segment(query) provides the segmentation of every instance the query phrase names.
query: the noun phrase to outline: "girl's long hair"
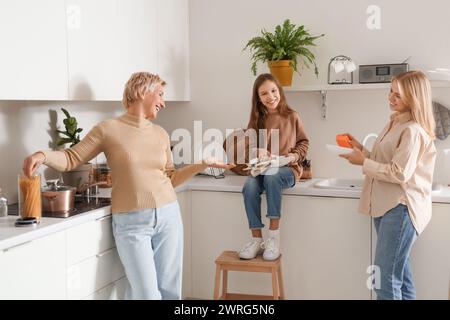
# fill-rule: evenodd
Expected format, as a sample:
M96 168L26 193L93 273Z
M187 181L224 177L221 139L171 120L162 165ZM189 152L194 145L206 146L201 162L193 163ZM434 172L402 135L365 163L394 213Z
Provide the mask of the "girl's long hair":
M280 100L277 108L280 114L285 116L295 111L289 107L286 101L284 91L281 85L277 79L273 75L265 73L258 76L255 81L253 87L251 112L248 127L256 130L264 128L264 121L268 113L267 109L260 100L259 96L258 91L261 85L266 81L272 81L277 87L279 91L280 96Z
M420 71L408 71L395 76L392 80L392 82L396 81L398 83L400 96L403 103L410 108L412 117L412 119L420 125L428 134L433 140L435 137L435 122L433 113L432 100L431 86L429 81L424 73Z

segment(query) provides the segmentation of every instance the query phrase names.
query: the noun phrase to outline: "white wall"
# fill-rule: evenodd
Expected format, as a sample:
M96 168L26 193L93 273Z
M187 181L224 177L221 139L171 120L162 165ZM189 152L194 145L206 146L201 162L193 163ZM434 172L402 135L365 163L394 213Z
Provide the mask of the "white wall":
M250 72L249 52L241 52L248 40L259 33L260 28L271 29L288 17L296 24L304 24L313 34L326 33L325 37L317 41L316 52L320 75L317 80L311 70L304 70L302 77L295 76L294 85L325 83L327 65L330 58L339 54L349 55L359 64L400 62L409 56L411 67L427 70L438 67L450 68L450 47L448 40L450 1L436 0L425 2L401 0L392 1L360 0L330 1L285 0L281 1L267 0L224 1L214 0L190 0L190 48L192 101L184 103L168 103L168 107L160 113L158 122L170 132L177 128L187 128L192 130L194 120L203 120L203 129L216 127L220 129L244 127L248 123L252 85L255 78ZM328 154L323 145L333 142L336 133L348 131L361 138L370 132L378 133L387 121L389 113L386 101L387 90L328 92L328 120L322 120L320 116L320 95L316 93L287 93L288 102L300 113L311 141L309 156L312 160L315 177L360 177L360 169L349 165L343 160ZM87 131L98 121L115 116L123 111L120 103L48 102L0 101L0 188L6 189L10 202L14 201L17 193L16 175L20 172L24 156L39 149L49 148L50 109L58 112L58 124L62 126L62 114L59 108L63 105L78 118L81 127ZM381 7L381 30L369 31L366 27L366 7L373 4ZM434 94L436 100L450 107L450 89L435 89ZM444 179L442 154L439 154L435 177L439 181ZM450 148L450 138L444 141L436 140L437 149ZM267 72L266 66L260 66L259 72Z
M53 149L56 143L55 130L58 125L60 130L65 130L62 121L65 117L60 108L64 107L79 121L79 127L84 128L81 137L99 121L113 117L123 112L123 107L118 103L106 102L102 103L84 102L68 102L64 101L58 102L36 101L0 101L0 185L11 204L17 200L17 175L21 173L23 160L25 156L39 150ZM103 154L98 160L104 160ZM50 170L45 173L52 175Z
M241 51L248 40L259 33L261 27L270 30L287 18L297 24L303 24L314 34L326 33L325 37L318 40L315 50L320 74L317 80L311 70L305 69L301 78L296 74L293 85L326 83L327 67L330 58L341 53L352 57L357 64L384 63L398 63L411 56L409 67L427 70L439 67L450 68L450 45L448 41L450 2L443 0L436 0L425 2L401 0L357 0L331 1L285 0L281 1L265 0L226 1L190 0L191 85L192 91L192 102L173 105L159 115L161 124L170 131L179 127L191 129L193 120L203 120L203 127L221 129L243 127L248 123L252 85L255 78L250 72L250 53ZM309 156L312 160L315 177L361 177L360 168L348 165L344 160L330 155L325 149L325 143L334 143L335 133L350 132L361 139L368 133L381 131L390 114L387 102L387 90L355 91L329 92L327 101L329 108L327 121L320 118L320 94L315 92L301 93L287 93L288 103L300 113L311 141ZM381 30L371 31L366 28L367 7L373 4L381 7ZM435 99L450 108L450 88L434 90ZM443 159L440 153L436 166L436 179L443 179ZM437 140L436 144L439 150L450 147L450 138L444 141ZM259 65L258 72L268 72L267 67Z

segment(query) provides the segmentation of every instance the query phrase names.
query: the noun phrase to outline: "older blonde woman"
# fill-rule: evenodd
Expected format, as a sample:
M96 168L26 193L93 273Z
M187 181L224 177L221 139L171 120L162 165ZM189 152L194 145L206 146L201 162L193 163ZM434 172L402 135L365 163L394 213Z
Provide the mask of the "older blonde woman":
M227 169L233 167L222 163L194 164L175 171L173 163L169 136L163 128L151 122L164 107L164 87L166 83L159 76L144 72L133 74L126 84L123 95L123 103L127 111L119 117L101 122L92 129L81 142L71 148L60 151L39 151L24 159L23 170L29 177L42 163L59 171L68 171L90 160L103 151L113 172L112 200L113 230L118 252L126 273L129 284L126 293L126 299L181 299L181 284L183 237L183 230L179 207L174 188L209 166Z
M371 153L350 135L349 136L354 151L347 155L340 155L355 165L360 165L366 176L360 201L360 212L372 215L378 236L374 264L379 267L381 282L375 289L378 299L415 299L416 295L409 258L412 247L418 235L424 230L431 218L432 210L431 192L436 152L434 141L435 124L433 115L430 84L423 72L411 71L396 76L392 81L389 102L392 112L391 121L387 124L377 139Z

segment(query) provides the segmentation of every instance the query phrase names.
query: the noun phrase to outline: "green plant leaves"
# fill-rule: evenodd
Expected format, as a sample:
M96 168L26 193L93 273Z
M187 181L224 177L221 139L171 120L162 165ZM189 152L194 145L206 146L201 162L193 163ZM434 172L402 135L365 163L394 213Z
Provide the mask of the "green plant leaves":
M59 137L57 144L59 146L69 143L71 144L70 147L74 146L75 145L80 142L80 137L79 133L83 130L82 128L78 128L78 124L76 118L71 116L67 110L63 108L61 108L66 117L63 121L66 131L57 130L58 133L63 135L66 137Z
M301 57L305 66L309 68L311 63L314 67L315 73L318 77L318 70L315 61L315 56L306 46L315 46L317 45L313 42L325 34L313 36L307 31L303 25L297 27L296 25L291 23L287 18L282 25L277 25L273 33L269 32L264 29L261 30L261 36L254 37L249 40L242 51L249 49L252 54L251 59L251 71L255 76L257 72L257 62L265 63L269 61L287 60L291 60L292 67L297 73L297 58Z

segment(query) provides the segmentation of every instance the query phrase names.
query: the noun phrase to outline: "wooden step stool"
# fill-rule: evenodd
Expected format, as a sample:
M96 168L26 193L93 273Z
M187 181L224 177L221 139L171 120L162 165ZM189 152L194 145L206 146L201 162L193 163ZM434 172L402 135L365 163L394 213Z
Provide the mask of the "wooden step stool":
M262 255L250 260L243 260L238 257L238 252L232 251L225 251L215 260L216 266L215 282L214 295L214 299L231 300L253 300L262 299L267 300L272 299L276 300L285 298L284 293L283 279L281 267L281 255L277 260L271 261L263 260ZM273 296L259 295L228 293L227 291L228 271L262 272L272 274L272 280ZM222 283L222 294L219 298L221 272L223 272Z

